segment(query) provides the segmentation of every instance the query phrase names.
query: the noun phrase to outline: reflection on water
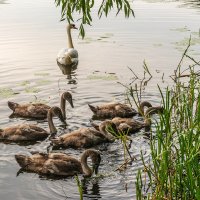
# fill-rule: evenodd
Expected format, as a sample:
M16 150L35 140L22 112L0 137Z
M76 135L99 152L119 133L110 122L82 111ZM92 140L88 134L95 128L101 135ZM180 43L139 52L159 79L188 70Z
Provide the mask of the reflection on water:
M100 187L98 181L99 180L95 180L89 181L85 179L81 180L82 187L83 189L83 193L85 198L92 199L96 200L101 199L100 191Z
M180 8L181 7L186 7L184 6L194 8L200 8L200 4L199 0L165 0L164 2L169 2L167 3L174 2L181 2ZM162 2L164 1L160 0L143 0L149 3L157 3Z
M75 81L76 74L75 72L77 68L78 64L78 62L72 64L68 66L63 65L58 62L57 63L57 64L62 72L63 75L67 75L67 79L72 82L73 80Z
M0 4L7 4L7 0L0 0Z
M183 6L185 6L193 8L200 8L200 1L198 0L181 0L184 2Z
M145 1L137 0L133 2L136 17L128 20L121 16L116 17L111 13L110 17L99 20L95 17L97 8L93 11L94 17L92 27L86 27L86 37L83 41L78 36L78 31L73 33L73 41L79 53L79 66L66 67L57 65L56 60L57 51L67 43L66 26L65 22L59 22L60 16L60 9L56 9L53 1L45 0L38 1L24 0L12 0L6 1L0 0L0 56L0 110L1 114L0 121L0 128L28 121L20 118L8 118L11 113L7 106L7 101L24 102L42 102L52 106L60 104L59 100L63 90L72 92L75 107L73 111L68 104L66 109L67 121L67 127L61 126L58 120L54 120L58 131L58 136L65 132L69 132L83 126L89 127L92 114L87 104L98 105L112 101L125 103L124 87L117 82L125 84L135 80L133 74L142 77L144 73L143 64L144 58L153 77L148 83L142 96L142 100L147 100L156 106L160 104L161 98L157 88L157 84L163 87L171 83L169 77L175 68L191 33L193 39L190 53L197 59L200 55L199 26L200 17L199 12L199 1L153 1L159 3L147 3L151 0ZM33 144L22 145L6 143L0 143L0 189L1 199L8 200L15 198L16 200L27 199L33 200L40 196L40 200L46 200L79 199L77 184L73 177L55 180L28 173L21 173L16 177L19 167L14 158L17 153L26 154L31 151L47 152L47 148L52 146L47 138L46 140ZM145 162L149 160L149 139L145 136L145 129L132 136L131 154L137 158L126 170L120 173L115 171L124 161L123 147L120 141L116 141L112 144L100 145L94 148L102 151L102 161L99 171L100 178L95 177L82 180L84 199L123 199L130 200L135 199L136 192L135 185L137 170L141 168L140 151L143 150ZM79 158L84 149L57 150ZM48 130L48 121L38 121L40 127ZM146 80L150 77L146 75ZM128 67L132 69L131 73Z
M34 145L38 143L38 141L17 141L15 142L7 140L0 140L0 143L8 144L12 144L12 145L16 144L20 146L27 146Z

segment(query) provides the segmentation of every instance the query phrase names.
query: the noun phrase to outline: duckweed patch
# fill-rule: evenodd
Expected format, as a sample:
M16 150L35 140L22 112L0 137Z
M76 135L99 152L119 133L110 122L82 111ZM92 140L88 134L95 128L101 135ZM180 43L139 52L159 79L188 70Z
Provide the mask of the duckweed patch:
M10 88L0 88L0 98L8 98L13 96L17 94L20 94L15 92Z
M52 82L49 80L41 80L43 79L36 81L36 83L40 86L45 85L47 85Z
M198 32L191 32L192 35L198 37L200 37L200 33Z
M118 77L117 76L113 74L100 75L92 74L94 75L90 75L86 78L92 80L108 80L106 81L118 80Z
M92 42L89 41L81 41L83 42L78 42L78 44L88 44Z
M153 45L153 46L158 47L164 46L160 43L156 43L154 44Z
M105 33L104 35L92 38L93 37L85 37L83 41L77 43L82 44L88 44L94 42L100 42L98 41L103 42L110 42L103 39L107 39L113 36L115 34L109 33Z
M185 27L175 28L170 29L171 31L184 32L189 32L191 30L186 27L188 26L183 26Z
M21 86L25 86L30 84L30 81L23 81L18 84Z
M114 34L112 33L105 33L105 36L110 37L114 36Z
M49 76L50 74L46 72L37 72L33 74L36 76Z
M85 37L83 41L82 39L82 41L77 43L81 44L88 44L96 40L92 39L94 38L89 37Z
M177 46L184 47L188 44L188 38L185 38L180 41L173 43ZM195 37L194 36L191 40L191 46L198 45L200 44L200 36L199 38Z
M39 89L35 87L26 87L25 90L26 93L36 93L40 92L40 89Z
M183 52L185 47L186 46L188 42L188 38L183 38L183 39L177 42L173 43L175 45L175 49L177 49L179 51ZM192 38L191 39L191 46L193 46L193 48L198 47L196 46L200 45L200 37L194 37ZM191 54L193 50L194 52L194 50L190 48L189 51ZM192 55L194 55L193 53Z
M100 38L104 39L109 38L109 36L101 36Z

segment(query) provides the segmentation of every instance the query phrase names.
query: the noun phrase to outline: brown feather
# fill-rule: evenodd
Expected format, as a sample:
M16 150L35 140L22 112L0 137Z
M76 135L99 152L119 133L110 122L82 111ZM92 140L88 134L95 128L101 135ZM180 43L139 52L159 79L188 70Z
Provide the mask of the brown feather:
M47 116L48 111L50 108L51 107L44 104L39 103L31 104L23 104L21 105L11 102L16 105L14 106L9 105L12 103L8 102L9 108L10 108L14 111L13 112L12 116L28 118L43 119L45 119Z
M41 128L36 126L37 125L25 124L19 124L21 125L16 125L9 127L5 128L1 134L0 135L0 139L10 141L16 142L21 141L34 141L41 140L45 139L49 135L47 131Z
M102 105L96 107L89 105L90 109L92 110L94 114L93 118L104 119L108 118L121 117L129 117L133 116L138 113L137 112L136 110L132 108L127 105L119 103L110 103Z
M51 140L54 146L68 148L68 147L77 148L86 148L91 147L98 144L105 142L109 142L107 138L100 132L92 128L79 128L79 129L74 131L70 133L67 133L57 138Z
M85 166L87 162L87 157L91 157L92 162L95 164L99 165L101 159L100 155L97 151L93 150L87 150L82 154L81 158L81 162L78 160L66 154L62 153L51 153L47 154L43 153L34 153L34 154L30 156L20 155L15 155L15 158L17 162L23 170L30 172L34 172L40 174L44 174L48 175L53 174L51 175L66 176L72 176L78 173L86 173L83 171L82 164L85 168ZM91 174L88 175L92 175L92 171L91 170Z

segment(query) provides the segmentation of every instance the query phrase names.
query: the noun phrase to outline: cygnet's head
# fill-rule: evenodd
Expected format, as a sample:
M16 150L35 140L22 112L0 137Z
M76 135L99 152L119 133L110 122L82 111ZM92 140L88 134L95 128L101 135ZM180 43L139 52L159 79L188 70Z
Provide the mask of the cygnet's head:
M60 108L56 106L54 106L50 108L48 112L48 115L52 115L51 114L54 116L57 116L61 121L65 123L65 120L62 114L62 112Z
M118 131L118 130L115 124L110 120L106 120L100 124L99 128L100 132L106 133L105 132L113 134L113 133L117 133Z
M72 96L70 92L65 92L62 94L62 98L66 100L70 103L71 107L74 108Z
M101 160L101 156L99 151L97 150L92 149L88 149L87 151L86 149L86 152L91 159L92 163L92 168L94 169L92 169L95 174L99 173L98 172L98 170Z

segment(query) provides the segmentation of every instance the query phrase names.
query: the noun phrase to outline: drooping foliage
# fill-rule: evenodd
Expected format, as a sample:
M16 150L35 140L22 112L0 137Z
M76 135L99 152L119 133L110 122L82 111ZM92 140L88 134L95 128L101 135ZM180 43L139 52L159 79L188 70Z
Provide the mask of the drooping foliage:
M55 0L55 2L56 6L60 6L61 8L61 21L66 20L70 23L75 21L75 16L80 18L76 19L77 21L81 21L80 27L79 28L80 34L83 38L85 35L84 25L91 25L92 23L92 9L94 9L95 3L98 3L98 1L90 0ZM97 14L100 19L105 14L106 18L111 10L115 10L117 16L120 12L124 12L125 17L127 18L130 16L134 16L134 12L129 1L127 0L102 0L98 8L98 10Z

